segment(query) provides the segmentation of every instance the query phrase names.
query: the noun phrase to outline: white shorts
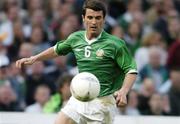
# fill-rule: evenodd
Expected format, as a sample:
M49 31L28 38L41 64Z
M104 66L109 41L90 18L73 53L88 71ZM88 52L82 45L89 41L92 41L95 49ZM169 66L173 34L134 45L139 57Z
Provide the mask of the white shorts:
M113 117L115 116L117 108L116 107L116 103L115 98L111 95L108 96L97 98L89 102L83 102L79 101L73 97L71 97L69 101L67 103L65 107L61 109L62 112L72 119L78 124L112 124L113 122Z

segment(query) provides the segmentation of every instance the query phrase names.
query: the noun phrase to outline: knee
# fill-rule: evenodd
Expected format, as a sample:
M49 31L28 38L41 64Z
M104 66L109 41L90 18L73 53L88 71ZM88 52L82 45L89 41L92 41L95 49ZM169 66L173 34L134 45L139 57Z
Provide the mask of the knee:
M55 123L53 124L60 124L60 120L59 115L58 115L55 120Z
M75 122L64 114L65 113L60 112L56 118L55 123L56 124L75 124Z
M57 118L56 116L55 123L53 124L64 124L64 120L65 120L62 114L60 113L58 113Z

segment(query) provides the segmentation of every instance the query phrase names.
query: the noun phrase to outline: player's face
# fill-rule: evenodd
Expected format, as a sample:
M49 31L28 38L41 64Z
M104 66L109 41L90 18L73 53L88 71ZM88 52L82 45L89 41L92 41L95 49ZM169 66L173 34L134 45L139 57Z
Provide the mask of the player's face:
M85 25L87 31L87 35L90 37L95 37L99 35L101 33L104 23L103 11L95 11L91 9L86 9L86 12L85 16L81 16L83 17L83 21Z

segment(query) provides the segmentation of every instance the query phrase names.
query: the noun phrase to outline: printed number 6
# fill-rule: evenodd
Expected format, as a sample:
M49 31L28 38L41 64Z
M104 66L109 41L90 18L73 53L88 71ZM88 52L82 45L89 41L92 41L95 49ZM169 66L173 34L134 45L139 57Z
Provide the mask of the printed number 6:
M90 52L91 48L90 46L86 46L85 49L85 57L90 57L91 53L91 50Z

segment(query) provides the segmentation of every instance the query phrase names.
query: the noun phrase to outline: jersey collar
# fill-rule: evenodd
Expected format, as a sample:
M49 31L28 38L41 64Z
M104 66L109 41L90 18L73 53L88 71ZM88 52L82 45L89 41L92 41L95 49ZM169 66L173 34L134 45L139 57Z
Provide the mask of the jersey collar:
M88 39L86 35L86 30L84 36L86 41L89 45L93 43L99 39L101 37L103 30L102 30L100 34L98 35L99 36L90 40Z

